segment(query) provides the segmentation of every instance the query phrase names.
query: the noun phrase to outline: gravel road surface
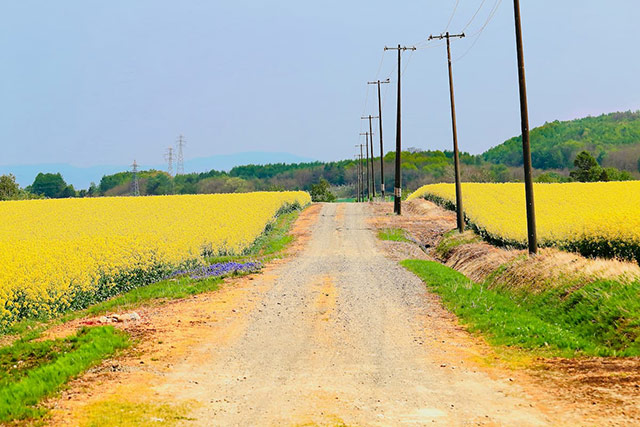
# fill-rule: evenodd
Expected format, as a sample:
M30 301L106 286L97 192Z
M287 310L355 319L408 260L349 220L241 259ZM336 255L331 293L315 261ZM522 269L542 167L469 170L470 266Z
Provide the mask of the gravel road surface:
M396 425L473 424L543 425L555 422L540 408L535 406L517 383L508 378L498 378L462 360L452 347L461 344L445 342L452 321L418 278L384 256L380 249L374 231L366 224L371 208L363 204L325 204L313 228L311 241L298 254L263 277L257 275L254 281L257 288L264 279L272 282L251 297L257 300L248 314L241 333L221 344L206 345L172 368L159 392L180 389L180 399L200 402L187 425Z

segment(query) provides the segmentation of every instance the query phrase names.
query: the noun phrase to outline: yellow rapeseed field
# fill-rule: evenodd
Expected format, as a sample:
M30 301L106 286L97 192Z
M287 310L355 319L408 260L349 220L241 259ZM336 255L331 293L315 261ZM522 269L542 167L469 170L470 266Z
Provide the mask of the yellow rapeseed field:
M76 199L14 201L0 202L0 322L5 325L20 317L35 315L48 315L68 308L79 293L90 293L100 280L133 271L143 271L159 266L177 266L189 260L202 259L202 251L239 253L248 248L264 230L266 225L284 204L297 202L303 206L311 201L306 192L262 192L243 194L192 195L143 197L119 197Z
M613 246L623 242L626 247L637 247L640 243L640 181L619 182L534 184L534 188L538 238L542 244L568 244L579 249L591 242L600 242L598 249L591 252L606 254L601 242L608 242ZM493 237L506 241L525 242L527 238L524 184L519 183L492 184L488 183L463 183L462 188L464 210L467 217L473 224ZM455 188L453 184L435 184L425 186L410 195L409 199L431 195L455 203ZM610 253L617 254L615 248Z

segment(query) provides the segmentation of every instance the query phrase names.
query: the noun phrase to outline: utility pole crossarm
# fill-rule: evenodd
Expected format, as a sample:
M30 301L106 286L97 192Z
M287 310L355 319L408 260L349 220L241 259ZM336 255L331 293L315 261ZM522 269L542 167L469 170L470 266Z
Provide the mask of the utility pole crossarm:
M387 80L381 81L380 80L368 82L366 83L370 85L379 84L386 84L390 83L390 78L385 79Z
M414 46L407 46L389 47L385 46L384 49L385 51L390 50L399 50L403 51L410 50L414 51L418 49Z
M466 38L465 33L457 34L454 35L447 32L447 33L439 35L439 36L430 35L428 39L428 41L435 40L440 40L452 38Z
M376 116L364 116L360 118L363 120L368 120L369 118L373 119L377 119L380 117Z

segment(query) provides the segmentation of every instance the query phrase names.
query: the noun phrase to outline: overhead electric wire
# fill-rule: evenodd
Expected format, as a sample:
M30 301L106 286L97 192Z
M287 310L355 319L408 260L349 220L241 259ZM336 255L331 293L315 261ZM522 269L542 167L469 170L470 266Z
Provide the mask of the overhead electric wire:
M480 11L484 5L486 1L487 0L482 0L481 4L471 18L463 28L461 32L465 33L464 32L471 24L475 19Z
M379 75L382 68L385 56L384 52L383 50L381 57L381 58L378 69L376 73L375 79L377 79Z
M480 38L483 32L494 17L498 9L501 4L502 0L496 0L492 9L489 14L487 19L484 24L479 29L468 37L476 37L470 46L462 55L458 57L453 60L454 63L460 60L466 56L474 47Z
M383 51L379 64L374 80L377 80L379 76L383 66L385 56ZM362 115L366 115L366 111L368 103L369 89L370 91L369 85L367 85L367 87Z
M427 49L434 48L445 45L447 43L445 42L438 42L436 43L428 44L424 46L416 48L418 49L416 50L423 50ZM425 43L427 43L426 41Z
M478 35L481 34L491 21L495 15L498 9L501 4L502 0L496 0L492 9L487 19L480 29L471 35L472 36Z
M456 2L453 10L446 27L444 31L445 32L447 32L452 21L454 17L456 12L459 5L459 0L456 0Z

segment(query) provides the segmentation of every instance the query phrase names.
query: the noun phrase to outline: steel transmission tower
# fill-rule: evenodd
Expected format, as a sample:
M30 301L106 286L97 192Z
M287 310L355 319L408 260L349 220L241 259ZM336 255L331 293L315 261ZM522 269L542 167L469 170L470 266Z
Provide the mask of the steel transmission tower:
M174 151L172 147L169 147L166 152L165 155L165 159L168 163L167 171L170 176L173 176L173 169Z
M178 139L177 146L178 150L177 155L177 168L176 175L180 175L184 174L184 164L183 151L183 147L186 146L186 142L184 139L183 135L181 134Z
M138 165L135 159L132 165L132 174L131 195L134 196L140 196L139 186L138 175Z

